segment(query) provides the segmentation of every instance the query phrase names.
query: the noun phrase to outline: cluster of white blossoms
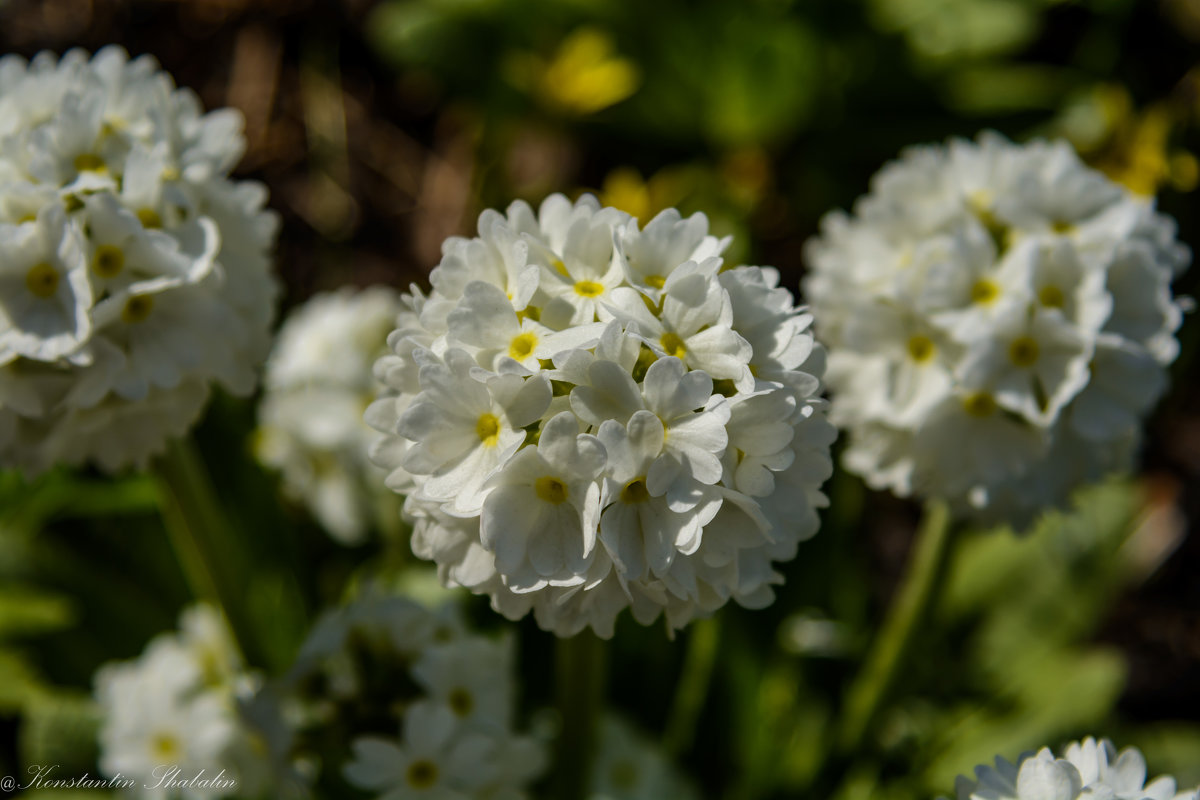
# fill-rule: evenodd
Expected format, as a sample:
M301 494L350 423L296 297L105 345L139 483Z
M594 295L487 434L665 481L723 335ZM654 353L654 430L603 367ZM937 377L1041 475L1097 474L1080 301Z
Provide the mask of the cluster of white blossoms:
M1140 441L1140 421L1166 389L1166 367L1177 355L1181 304L1172 297L1171 281L1189 263L1189 251L1176 240L1174 221L1084 164L1064 142L1015 145L991 133L974 143L962 140L910 150L875 176L870 193L857 202L852 216L836 212L824 218L821 235L808 244L805 288L822 342L829 348L828 382L834 394L830 418L850 433L844 464L874 487L949 500L960 513L1022 524L1041 508L1061 503L1075 486L1129 466Z
M575 203L553 194L535 212L524 202L480 214L477 237L448 239L427 296L414 286L376 374L390 390L368 409L367 421L389 435L372 453L376 462L390 470L387 484L405 497L415 554L437 562L443 582L490 595L494 609L514 620L533 610L541 627L568 636L590 625L600 636L611 636L616 616L627 606L644 625L663 613L673 629L732 600L753 608L770 604L779 577L771 562L794 558L798 542L817 531L822 482L832 473L828 447L836 435L817 396L824 358L808 329L811 318L797 309L772 268L725 266L720 255L729 242L709 235L707 218L666 210L641 229L637 220L586 195Z
M398 293L387 287L374 287L360 291L348 289L316 295L289 315L280 330L266 368L255 451L261 462L282 471L283 488L290 496L307 504L318 521L334 536L345 543L361 542L373 523L379 494L384 491L366 454L380 436L363 422L362 412L380 390L371 370L374 362L385 350L386 335L393 329L401 307Z
M0 464L36 472L56 464L94 461L109 471L144 462L162 447L166 437L182 435L198 418L214 380L236 394L249 394L256 382L255 370L267 353L276 288L269 267L278 219L262 208L267 195L262 185L227 178L243 151L240 115L231 109L205 114L193 92L178 89L149 56L130 60L123 50L110 46L91 58L76 49L59 59L45 52L28 63L12 55L0 59Z
M695 788L681 776L659 744L622 718L608 713L601 719L595 756L591 766L587 800L696 800L699 796Z
M109 778L133 781L125 796L157 800L179 797L193 799L256 795L264 788L267 777L256 754L261 748L258 735L241 720L240 705L256 691L259 679L247 670L223 617L208 605L196 605L181 613L179 634L167 633L155 638L135 661L105 665L95 675L95 691L102 717L100 737L100 768Z
M1020 755L1015 764L1001 757L996 758L995 767L982 765L975 768L976 781L960 776L956 785L956 800L1074 800L1079 797L1100 800L1199 800L1200 790L1179 791L1175 779L1169 776L1159 777L1147 784L1147 764L1141 753L1131 746L1118 754L1111 741L1089 738L1067 745L1060 759L1048 748Z
M526 785L545 769L543 744L513 732L515 693L512 641L468 633L449 606L435 613L403 598L369 595L322 617L302 649L288 682L289 700L300 712L293 712L294 758L324 761L323 770L336 769L351 785L390 800L433 798L440 800L522 800ZM344 764L328 755L346 750L350 749Z

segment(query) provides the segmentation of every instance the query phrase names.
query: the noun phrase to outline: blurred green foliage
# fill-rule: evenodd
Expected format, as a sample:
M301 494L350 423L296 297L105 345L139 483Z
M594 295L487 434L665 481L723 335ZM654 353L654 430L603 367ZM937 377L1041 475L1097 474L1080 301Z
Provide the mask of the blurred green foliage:
M800 246L825 211L850 204L876 169L905 146L994 127L1011 136L1067 135L1085 157L1141 194L1155 194L1188 232L1197 226L1196 184L1197 49L1173 4L1113 0L700 0L382 0L363 28L386 82L393 78L429 110L414 123L435 150L446 128L467 130L471 211L557 190L590 190L645 220L664 207L706 211L718 232L738 235L730 258L778 265L791 288L800 274ZM755 613L732 608L668 641L662 630L623 620L611 645L609 701L667 737L667 744L710 799L792 798L913 800L951 791L954 776L992 758L1095 733L1143 748L1153 771L1173 771L1184 785L1200 783L1200 726L1194 718L1146 723L1126 719L1118 708L1130 668L1123 652L1096 639L1116 603L1147 580L1180 532L1161 522L1139 481L1115 481L1083 493L1073 513L1049 515L1033 533L961 532L941 600L860 753L838 753L832 744L845 693L887 608L914 525L913 509L868 492L856 479L837 473L821 531L789 566L776 605ZM157 632L170 629L192 594L165 534L158 483L144 475L115 479L62 471L33 480L0 474L0 724L14 731L15 746L0 751L0 775L46 760L94 772L96 716L89 695L93 672L106 661L134 657ZM276 675L287 667L314 614L366 580L382 580L416 596L441 596L430 570L413 563L400 525L381 532L380 542L351 550L337 545L290 504L249 456L253 405L220 397L195 437L229 528L225 555L236 564L255 665ZM553 641L528 620L519 624L525 712L553 703ZM464 602L481 626L505 625L476 597ZM351 257L350 245L325 231L330 250ZM89 797L75 790L29 797ZM1186 382L1190 365L1185 355L1175 373ZM326 64L308 66L314 86Z

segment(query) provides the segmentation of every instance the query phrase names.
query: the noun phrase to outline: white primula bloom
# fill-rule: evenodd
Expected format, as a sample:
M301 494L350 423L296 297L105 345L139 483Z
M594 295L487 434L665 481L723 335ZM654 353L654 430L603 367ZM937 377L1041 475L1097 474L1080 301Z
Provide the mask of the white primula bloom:
M1108 800L1190 800L1196 796L1195 791L1178 793L1175 778L1163 776L1147 783L1147 764L1141 753L1132 747L1118 753L1110 741L1089 737L1080 742L1071 742L1057 758L1049 748L1022 754L1015 764L997 756L995 766L983 765L975 767L975 781L960 775L956 783L956 800L1072 800L1088 798Z
M720 258L730 241L710 236L707 217L666 210L642 229L638 221L587 196L575 202L554 194L535 211L519 200L503 216L490 210L480 216L478 238L448 240L426 296L414 286L374 373L386 386L365 417L385 437L372 448L372 459L389 471L385 485L402 495L414 553L437 564L442 582L490 596L494 609L513 620L532 613L540 626L565 637L588 627L607 638L625 608L643 625L663 616L672 630L733 600L754 609L769 604L782 577L772 564L795 557L798 543L816 533L833 434L820 393L825 352L814 343L810 322L771 268L727 265Z
M586 800L695 800L700 794L682 775L659 745L622 718L610 714L603 717L600 722L597 747Z
M1176 240L1174 222L1099 173L1086 167L1065 143L1013 144L992 133L978 139L912 149L880 171L851 214L831 213L806 249L810 272L804 283L818 332L829 352L829 384L834 392L830 418L850 432L844 463L873 487L948 500L958 514L1025 527L1044 507L1062 505L1078 484L1130 467L1137 450L1141 421L1166 389L1166 366L1176 357L1183 305L1172 297L1170 283L1190 261L1189 251Z
M347 543L360 543L374 524L381 491L368 459L368 452L381 437L361 419L361 415L380 388L372 369L373 360L386 350L386 338L402 309L398 294L383 286L358 291L346 290L314 296L285 320L266 369L255 451L262 463L281 470L285 493L309 506L317 520L336 538Z
M158 800L169 798L203 799L230 796L253 781L261 767L255 754L261 751L261 738L242 717L240 704L258 688L259 678L246 670L224 618L211 607L200 605L185 609L180 618L180 634L166 633L154 639L137 661L105 665L95 674L96 697L101 710L100 765L105 774L137 781L124 796Z
M269 268L278 219L263 207L267 192L258 184L231 181L229 174L243 151L240 115L230 110L204 114L194 94L179 89L148 55L132 60L121 48L108 47L90 57L76 49L60 58L44 52L28 62L13 56L0 59L0 331L0 364L36 382L37 402L25 402L0 389L0 466L39 472L57 464L95 463L108 471L144 465L172 438L185 434L199 416L214 383L238 395L251 394L268 348L277 286Z
M322 616L308 637L289 676L276 691L291 712L282 721L289 731L287 759L298 765L320 764L310 771L309 782L325 789L338 780L387 798L435 798L443 800L527 800L526 787L545 767L543 744L515 732L513 723L515 700L513 644L509 639L496 640L468 632L451 606L433 612L403 598L371 593ZM334 737L343 737L351 752L343 762L331 758L327 743Z

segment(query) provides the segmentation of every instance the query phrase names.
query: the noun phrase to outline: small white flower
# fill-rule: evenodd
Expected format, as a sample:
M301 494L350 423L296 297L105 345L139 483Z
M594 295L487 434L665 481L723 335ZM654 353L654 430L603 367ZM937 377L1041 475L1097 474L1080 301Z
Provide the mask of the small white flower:
M581 584L596 542L601 486L596 482L607 460L604 447L596 437L579 433L579 425L572 413L563 412L550 419L542 429L537 446L524 449L488 483L492 490L482 505L480 535L483 546L496 553L497 566L515 591L532 591L549 585L568 586Z
M806 251L811 272L804 282L818 330L829 351L829 382L835 393L830 418L850 431L844 463L874 487L948 500L959 514L1024 526L1044 507L1062 504L1079 482L1129 467L1136 448L1140 421L1166 389L1165 367L1175 357L1182 306L1171 296L1170 281L1189 261L1170 220L1087 166L1064 143L1013 144L992 133L976 141L910 149L876 176L869 194L857 201L853 215L831 213Z
M1162 776L1146 784L1147 764L1137 748L1128 748L1118 754L1111 742L1088 737L1081 742L1069 743L1058 759L1049 748L1020 755L1015 764L997 756L995 767L982 765L975 768L975 781L960 775L956 783L956 800L1075 800L1079 798L1104 798L1108 800L1179 800L1195 793L1176 794L1176 781L1171 776Z
M601 719L596 753L586 800L692 800L698 796L695 788L687 782L657 744L623 719L610 714Z
M527 380L512 374L490 376L485 383L474 377L475 361L462 350L449 350L443 365L426 355L431 360L421 368L422 391L398 420L397 432L414 442L405 455L403 465L411 473L429 477L420 485L419 498L450 503L452 511L463 514L477 513L484 502L486 482L510 460L527 438L524 427L538 420L551 402L551 389L547 377L538 374Z
M364 789L382 791L380 797L389 800L469 800L476 783L482 754L488 746L487 740L478 736L459 736L453 712L440 705L418 702L405 713L402 745L397 745L383 738L359 737L351 744L355 758L344 767L345 776L355 786Z
M730 300L717 278L721 262L719 258L711 258L701 262L686 262L672 271L662 289L661 311L652 311L643 299L643 295L631 288L621 288L613 291L610 311L629 326L657 354L681 359L689 368L706 371L711 378L732 380L740 391L749 391L753 386L753 377L748 365L753 354L751 346L732 328L733 316Z
M257 737L240 716L238 702L258 687L257 677L246 671L224 619L208 605L186 608L180 619L181 634L163 634L152 641L137 661L105 665L95 675L96 696L102 713L100 766L107 775L131 778L138 782L132 796L156 800L177 797L201 799L233 795L243 771L248 775L258 766L249 755ZM202 773L212 779L224 772L226 780L213 782L211 786L172 787L162 780L174 769L182 782Z
M543 771L546 759L540 742L517 735L513 729L514 694L512 649L510 640L495 641L467 632L451 606L432 612L406 599L372 592L321 617L306 641L294 667L279 691L293 712L285 719L291 744L289 758L299 764L315 759L320 763L309 779L340 774L351 784L383 798L437 798L441 800L526 800L525 787ZM349 730L351 756L341 764L313 742Z
M32 222L13 225L0 225L0 363L22 357L41 362L51 362L73 356L76 363L87 363L87 352L79 352L90 335L93 323L88 313L93 301L92 289L87 278L83 239L78 230L69 224L63 206L47 205Z

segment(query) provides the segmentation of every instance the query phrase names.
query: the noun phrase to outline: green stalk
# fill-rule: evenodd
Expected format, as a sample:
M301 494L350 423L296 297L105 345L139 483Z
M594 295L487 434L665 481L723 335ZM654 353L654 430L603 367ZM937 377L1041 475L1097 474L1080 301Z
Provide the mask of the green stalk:
M152 471L158 489L161 512L170 542L194 598L206 601L223 610L243 654L248 658L257 652L245 612L246 569L233 530L223 512L219 500L202 460L190 440L173 440L168 445L166 452L155 460Z
M943 577L950 547L952 529L950 511L943 501L931 501L926 507L909 562L907 573L862 669L848 691L837 743L842 754L854 753L859 747L866 732L875 720L897 676L903 668L915 634L925 620Z
M599 721L606 680L606 652L603 641L586 629L573 637L558 639L556 643L556 691L561 723L549 796L562 799L586 797L598 735Z
M697 721L707 699L720 635L718 620L716 616L694 622L690 628L688 646L677 690L673 702L663 739L664 750L675 759L689 750L693 743Z

